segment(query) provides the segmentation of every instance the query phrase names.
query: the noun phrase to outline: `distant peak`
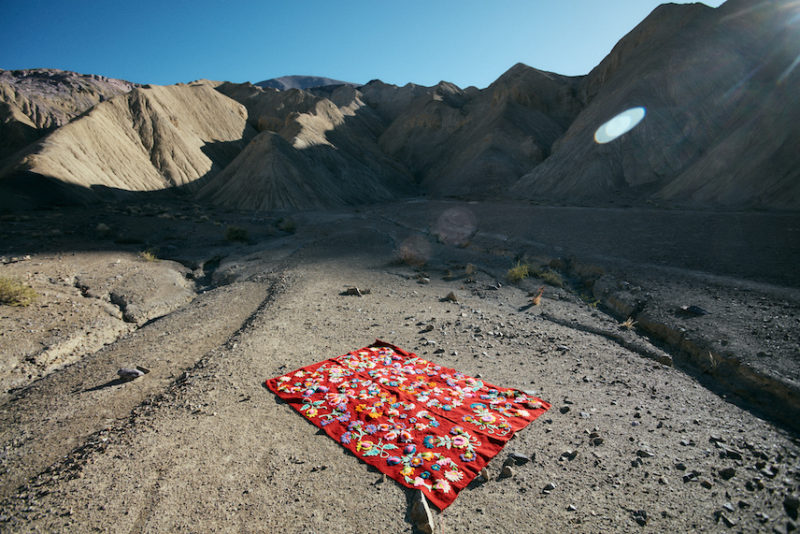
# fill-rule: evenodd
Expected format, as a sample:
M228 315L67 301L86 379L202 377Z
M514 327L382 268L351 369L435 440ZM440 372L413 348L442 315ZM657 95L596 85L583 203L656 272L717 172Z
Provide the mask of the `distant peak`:
M359 86L359 84L324 77L304 75L292 75L260 81L254 85L264 88L268 87L280 90L297 89L301 90L334 85L340 85Z

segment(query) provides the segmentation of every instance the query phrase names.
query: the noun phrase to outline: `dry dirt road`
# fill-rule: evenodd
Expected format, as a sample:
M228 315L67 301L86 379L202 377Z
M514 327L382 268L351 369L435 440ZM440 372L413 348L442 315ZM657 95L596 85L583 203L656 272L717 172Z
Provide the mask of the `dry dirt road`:
M554 407L513 439L489 465L490 481L471 485L444 513L436 515L437 532L786 532L795 529L800 491L797 429L781 413L796 411L800 307L795 270L785 264L798 257L798 218L788 215L736 214L754 234L743 240L729 235L729 246L749 255L746 265L725 254L715 255L705 241L674 225L729 227L731 214L703 218L692 214L649 212L586 212L578 223L569 208L527 212L525 207L415 202L332 213L304 213L282 218L210 211L184 204L7 216L0 231L5 242L0 276L23 277L43 296L29 308L0 308L0 348L13 369L1 378L13 381L0 403L0 530L11 532L414 532L408 511L412 493L358 461L263 387L264 379L384 339L430 359L500 385L535 391ZM504 273L518 261L561 274L567 287L558 288L533 277L511 285ZM97 340L47 353L45 349L103 316ZM498 478L503 461L512 450L536 457L508 478ZM115 380L119 366L142 365L152 372L130 383ZM249 243L225 240L225 229L233 224L248 231ZM135 254L146 247L178 262L149 262ZM708 316L685 316L675 312L680 303L702 306ZM633 311L638 323L630 330L620 326L625 311ZM529 293L544 284L542 304L531 307ZM647 227L668 239L648 248ZM352 285L371 292L361 297L339 294ZM613 235L624 220L641 230ZM127 305L137 305L143 316L124 316ZM178 286L192 291L188 304ZM163 270L181 274L181 284ZM458 302L442 299L452 291Z

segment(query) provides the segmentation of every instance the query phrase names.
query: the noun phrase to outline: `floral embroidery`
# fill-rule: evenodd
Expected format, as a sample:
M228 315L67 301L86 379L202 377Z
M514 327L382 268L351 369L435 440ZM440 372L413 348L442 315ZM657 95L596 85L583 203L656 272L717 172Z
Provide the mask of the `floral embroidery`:
M409 487L421 489L437 507L443 510L515 433L549 408L549 404L517 390L496 387L452 369L447 368L382 342L266 381L269 388L358 457Z
M490 434L495 434L506 435L511 431L511 427L503 417L492 413L485 404L479 403L473 403L471 406L475 416L468 414L463 416L463 421L474 425Z

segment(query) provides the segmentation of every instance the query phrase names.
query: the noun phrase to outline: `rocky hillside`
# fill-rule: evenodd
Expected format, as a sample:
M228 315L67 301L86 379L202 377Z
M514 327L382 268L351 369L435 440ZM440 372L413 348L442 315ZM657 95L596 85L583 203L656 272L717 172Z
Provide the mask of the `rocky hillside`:
M85 75L72 72L49 69L10 70L0 70L0 161L50 131L65 124L75 117L97 104L120 94L126 93L137 85L129 82L96 75Z
M399 88L376 80L359 87L324 78L289 77L252 84L197 82L193 87L145 88L94 105L81 98L82 91L52 75L59 92L71 94L62 106L78 114L78 101L92 109L11 157L0 171L0 188L14 193L1 204L9 208L44 199L39 183L51 184L46 202L72 201L104 188L144 191L182 187L202 200L232 208L267 210L352 205L423 194L436 198L508 198L576 205L642 204L781 209L800 209L800 104L795 97L800 81L794 4L788 0L754 4L749 0L731 0L715 10L702 4L662 5L623 38L604 60L585 77L567 77L517 64L485 89L461 88L443 81L431 88L410 84ZM2 146L17 147L37 138L43 128L57 126L56 115L33 123L42 113L23 113L23 105L1 131ZM602 145L594 141L596 128L634 106L645 109L644 120L623 136Z
M579 203L606 201L677 203L704 206L741 206L797 209L800 205L800 105L796 95L800 86L800 69L794 68L797 55L797 24L786 18L792 3L784 1L755 4L747 0L730 0L716 10L700 4L662 5L623 39L582 82L581 95L589 103L555 145L552 156L521 178L510 193L517 197ZM643 122L623 137L604 146L592 141L597 127L621 111L638 106L645 107L647 114Z
M8 193L3 202L14 205L26 198L41 196L58 197L65 201L91 201L102 191L148 191L192 185L201 178L208 178L226 166L254 133L246 122L246 111L241 105L225 97L208 85L199 84L191 86L143 87L97 105L77 119L63 126L39 141L31 151L9 171L4 181Z

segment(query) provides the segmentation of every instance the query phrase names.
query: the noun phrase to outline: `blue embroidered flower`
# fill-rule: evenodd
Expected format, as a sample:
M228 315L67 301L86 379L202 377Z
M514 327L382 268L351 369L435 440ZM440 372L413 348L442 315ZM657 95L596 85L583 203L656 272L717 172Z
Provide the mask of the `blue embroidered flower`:
M341 442L344 444L349 444L351 441L352 434L349 432L345 432L341 437Z
M423 445L427 448L434 448L434 437L433 435L429 435L425 437L423 441Z
M375 433L378 429L377 425L373 424L367 424L365 428L366 433L371 435Z
M419 476L424 479L426 479L430 478L431 474L429 471L423 471Z
M441 468L441 466L437 464L433 464L431 467L431 469L435 471L439 471Z

